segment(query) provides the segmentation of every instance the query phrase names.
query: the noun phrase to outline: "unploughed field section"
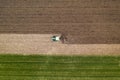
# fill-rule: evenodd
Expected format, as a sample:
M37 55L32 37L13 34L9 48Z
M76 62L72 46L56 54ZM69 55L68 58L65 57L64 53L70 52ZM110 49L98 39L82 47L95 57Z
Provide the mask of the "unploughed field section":
M120 80L120 56L116 57L118 56L54 56L36 55L31 55L27 56L19 55L0 55L0 80Z

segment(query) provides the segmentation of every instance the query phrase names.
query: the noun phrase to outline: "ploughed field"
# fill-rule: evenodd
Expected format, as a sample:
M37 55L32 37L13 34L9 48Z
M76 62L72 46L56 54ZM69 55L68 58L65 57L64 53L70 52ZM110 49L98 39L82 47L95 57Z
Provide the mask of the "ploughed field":
M51 56L33 55L26 56L20 55L0 55L0 80L119 80L120 78L120 57L110 56Z
M120 0L49 0L11 0L13 1L7 0L0 0L0 33L5 33L30 34L58 34L63 33L67 35L69 43L74 44L119 44L120 42L120 36L119 38L120 32Z

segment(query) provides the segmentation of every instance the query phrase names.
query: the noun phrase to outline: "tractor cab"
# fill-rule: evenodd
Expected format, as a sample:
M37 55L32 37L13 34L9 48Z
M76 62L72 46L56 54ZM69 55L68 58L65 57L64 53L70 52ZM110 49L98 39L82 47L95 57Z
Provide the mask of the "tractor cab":
M57 42L55 41L60 41L60 37L58 36L52 36L52 41Z

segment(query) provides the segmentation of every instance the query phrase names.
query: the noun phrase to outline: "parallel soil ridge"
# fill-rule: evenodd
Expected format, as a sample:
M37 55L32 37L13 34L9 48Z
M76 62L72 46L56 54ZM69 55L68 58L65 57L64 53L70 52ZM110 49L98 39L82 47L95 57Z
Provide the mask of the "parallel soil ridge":
M7 0L0 0L0 34L6 33L21 34L59 34L63 33L66 34L69 39L69 44L120 44L120 4L120 0L49 0L11 0L13 1Z

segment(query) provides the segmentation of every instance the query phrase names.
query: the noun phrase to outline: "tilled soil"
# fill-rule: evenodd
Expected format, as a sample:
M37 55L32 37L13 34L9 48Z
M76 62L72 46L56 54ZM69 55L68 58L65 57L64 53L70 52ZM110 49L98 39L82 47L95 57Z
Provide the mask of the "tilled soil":
M52 34L57 33L61 34L63 33L67 35L69 44L119 44L120 42L120 0L0 0L0 34L4 33L23 34Z

